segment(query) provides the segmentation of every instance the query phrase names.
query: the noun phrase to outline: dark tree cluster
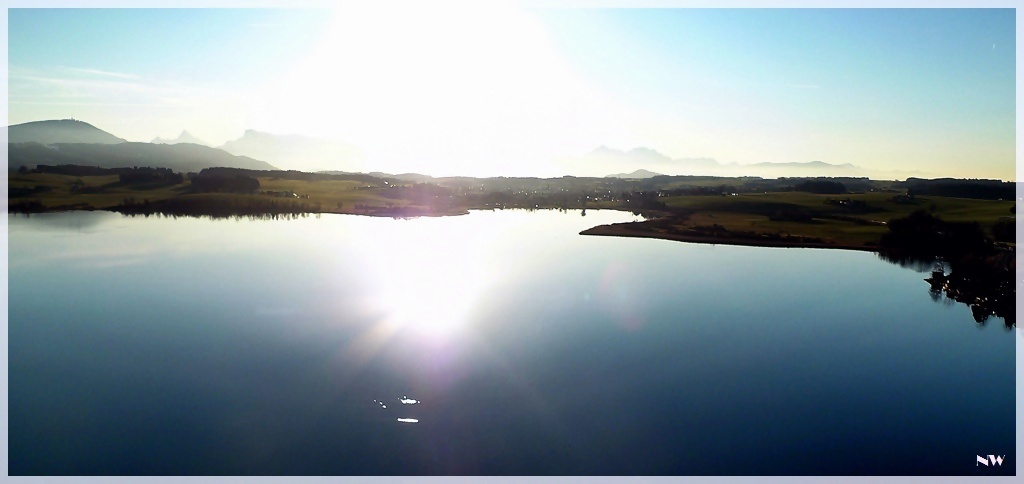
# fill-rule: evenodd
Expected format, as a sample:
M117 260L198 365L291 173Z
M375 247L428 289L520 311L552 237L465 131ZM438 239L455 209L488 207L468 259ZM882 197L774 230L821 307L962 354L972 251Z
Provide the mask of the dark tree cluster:
M291 170L286 171L280 170L257 170L234 168L215 167L203 169L199 175L230 176L244 176L256 178L262 177L276 179L308 181L331 181L340 180L355 181L375 185L382 185L385 180L371 175L361 174L344 174L310 173Z
M183 183L184 176L168 168L136 167L105 168L93 166L71 165L37 165L35 169L31 170L32 173L43 173L76 176L80 177L89 176L103 176L118 175L120 183L145 183L178 184Z
M918 210L905 217L888 221L889 231L881 236L880 245L885 248L903 252L907 252L926 257L941 257L952 260L961 258L968 254L988 254L992 247L978 222L948 222L923 210Z
M793 188L796 191L820 194L844 194L848 192L846 186L839 182L827 180L806 180L796 184Z
M914 178L909 178L905 181L895 186L902 188L915 195L927 195L990 200L1015 200L1016 187L1013 182L1004 182L996 180L967 180L946 178L930 180Z
M94 166L66 165L45 165L41 164L31 171L33 173L44 173L75 176L96 176L117 175L126 170L131 170L131 168L102 168Z
M973 316L976 322L983 324L993 315L1003 318L1006 327L1015 327L1015 305L1016 301L1014 280L1015 266L1013 257L1001 253L985 256L970 256L953 264L951 273L933 282L933 286L945 292L946 296L953 300L966 304L971 307Z
M48 192L52 190L52 187L46 186L40 186L38 185L33 187L10 187L8 194L9 198L23 198L42 193Z
M1015 302L1015 257L1012 249L995 245L986 236L978 223L957 223L944 221L923 210L918 210L906 217L889 221L889 231L879 240L883 250L879 255L886 260L904 265L911 261L918 261L922 264L929 264L938 259L945 261L951 270L947 275L939 271L929 279L934 299L944 294L950 299L969 305L976 321L981 325L992 315L1002 317L1007 327L1015 326L1014 306Z
M870 191L873 187L871 180L865 177L820 177L808 178L784 177L776 179L762 179L754 177L747 177L748 179L739 188L743 191L759 192L766 191L801 191L826 194L839 194ZM843 191L836 191L841 184Z
M127 171L123 171L118 174L120 183L130 184L145 183L178 184L185 182L182 174L173 172L171 169L165 168L136 167Z

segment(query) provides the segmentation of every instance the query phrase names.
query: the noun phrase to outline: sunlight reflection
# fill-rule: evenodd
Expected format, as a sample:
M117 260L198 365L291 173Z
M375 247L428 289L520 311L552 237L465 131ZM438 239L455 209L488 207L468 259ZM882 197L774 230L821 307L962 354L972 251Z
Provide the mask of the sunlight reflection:
M362 241L360 251L372 265L367 278L373 288L371 300L367 301L374 311L384 315L374 332L373 340L387 339L402 330L413 330L436 341L448 338L464 327L480 297L494 279L494 272L484 255L493 233L474 224L454 220L416 219L391 223L385 230L401 229L403 236L396 232L385 237Z
M646 318L646 309L635 289L641 286L641 279L634 268L620 263L612 263L606 267L601 277L599 287L600 295L599 300L620 327L629 331L635 331L643 328ZM586 300L590 295L585 295Z
M340 384L354 380L369 365L384 365L397 376L440 395L473 372L467 361L484 361L500 369L536 408L544 409L544 400L532 387L531 382L518 376L516 367L511 364L505 348L486 337L496 325L508 320L504 317L491 317L489 305L509 283L540 269L530 260L546 259L568 240L578 237L579 231L595 224L628 221L626 213L595 210L585 221L578 213L535 213L521 210L481 211L455 217L396 220L364 217L352 219L359 230L345 230L338 235L347 250L338 253L339 272L358 274L359 298L355 307L339 307L336 324L347 324L352 313L363 315L357 332L344 340L337 354ZM403 395L397 408L423 403Z

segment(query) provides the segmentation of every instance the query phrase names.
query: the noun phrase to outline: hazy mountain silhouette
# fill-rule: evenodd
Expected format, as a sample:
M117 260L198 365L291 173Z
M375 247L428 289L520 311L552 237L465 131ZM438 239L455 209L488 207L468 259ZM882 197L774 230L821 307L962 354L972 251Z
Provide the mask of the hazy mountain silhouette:
M622 151L604 146L600 146L582 157L581 161L589 166L599 164L605 167L616 168L623 170L636 170L639 166L642 171L656 170L655 176L662 173L666 173L674 175L706 175L720 170L722 165L712 158L681 158L673 159L653 149L642 147L634 148L628 151ZM613 177L626 178L644 178L644 176L634 176L627 171L622 175L608 175Z
M415 173L389 174L380 172L372 172L368 175L384 178L394 178L403 181L418 183L423 183L432 182L436 178L432 176Z
M662 176L663 174L650 171L643 169L639 169L631 173L626 173L607 175L606 178L636 179L650 178L656 176Z
M218 149L192 144L160 144L128 142L117 144L60 143L47 146L39 143L8 143L8 169L16 169L23 165L30 169L39 164L52 165L69 164L107 168L130 167L158 167L169 168L178 172L197 172L205 168L218 167L244 168L258 170L273 170L277 168L266 162L243 156L235 156Z
M47 145L59 143L83 143L112 144L125 143L126 141L85 122L71 119L53 120L38 121L8 126L8 143L23 143L32 142Z
M359 168L358 163L362 152L355 146L345 143L326 139L295 135L276 135L249 129L241 138L227 142L219 148L229 153L269 161L284 170L316 171L331 170L343 170L352 171Z
M591 160L616 163L621 162L625 162L652 165L659 165L671 162L671 158L649 148L639 147L626 152L604 146L600 146L584 156Z
M570 161L566 167L573 171L587 170L592 173L598 164L607 171L609 168L623 170L625 173L607 176L622 178L645 178L645 172L654 176L658 174L737 177L742 176L754 176L766 178L795 177L861 177L870 176L881 178L891 173L874 172L848 163L836 165L820 161L776 163L767 162L741 165L735 163L723 164L712 158L672 158L650 148L640 147L624 151L601 146L583 156Z
M853 177L868 176L868 171L848 163L839 165L835 165L819 161L810 162L764 163L758 163L747 165L729 165L735 169L747 171L755 175L768 178L791 177L822 176L836 177L841 176Z
M409 173L395 174L380 172L371 172L367 173L332 170L318 171L319 174L338 175L364 175L385 179L394 179L416 183L424 183L434 181L438 179L432 176L415 173Z
M152 140L151 143L158 144L173 144L188 143L206 146L210 146L210 144L183 130L177 138L171 139L166 139L158 137Z

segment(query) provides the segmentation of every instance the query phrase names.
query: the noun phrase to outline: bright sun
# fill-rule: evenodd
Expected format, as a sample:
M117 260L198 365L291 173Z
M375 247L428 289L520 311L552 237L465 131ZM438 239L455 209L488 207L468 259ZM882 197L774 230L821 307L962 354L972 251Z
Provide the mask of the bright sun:
M625 115L612 109L601 94L582 81L560 57L537 18L510 3L465 4L447 9L429 2L388 9L370 2L357 2L335 10L331 28L320 44L253 96L253 125L274 133L299 133L337 139L359 145L367 155L366 171L421 172L437 176L457 175L490 176L544 172L554 154L582 153L593 148L595 142L618 130L608 127L609 119L620 120Z

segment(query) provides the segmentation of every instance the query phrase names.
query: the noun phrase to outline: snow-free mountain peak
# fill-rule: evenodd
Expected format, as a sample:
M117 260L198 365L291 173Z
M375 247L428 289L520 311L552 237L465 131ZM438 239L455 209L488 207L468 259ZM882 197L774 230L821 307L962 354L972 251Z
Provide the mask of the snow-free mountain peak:
M31 122L8 126L8 143L28 143L33 142L47 145L63 143L117 144L126 142L126 140L115 136L88 123L73 119L64 119L60 120L48 120Z
M188 143L209 146L209 144L185 130L184 129L177 138L167 139L158 137L151 141L152 143L159 144L173 144Z

